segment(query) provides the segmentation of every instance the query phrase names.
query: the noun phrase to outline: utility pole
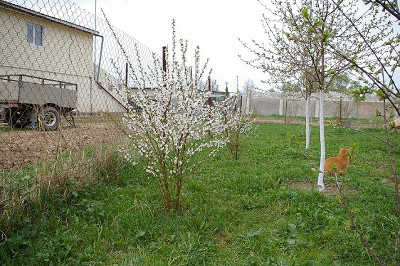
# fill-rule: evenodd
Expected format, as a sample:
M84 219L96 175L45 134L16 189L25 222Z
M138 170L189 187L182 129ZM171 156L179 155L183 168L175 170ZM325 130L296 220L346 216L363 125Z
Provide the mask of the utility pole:
M97 31L97 0L95 0L94 21L94 30ZM97 49L96 40L96 36L94 36L94 73L97 73L95 72L96 64L96 59Z
M93 67L93 80L95 80L96 74L96 69L97 47L96 36L94 36L94 44ZM94 26L96 32L97 30L97 0L95 0L94 21ZM93 108L92 97L93 97L92 92L94 84L92 84L90 88L90 111L91 115L93 112ZM97 70L100 71L100 69Z

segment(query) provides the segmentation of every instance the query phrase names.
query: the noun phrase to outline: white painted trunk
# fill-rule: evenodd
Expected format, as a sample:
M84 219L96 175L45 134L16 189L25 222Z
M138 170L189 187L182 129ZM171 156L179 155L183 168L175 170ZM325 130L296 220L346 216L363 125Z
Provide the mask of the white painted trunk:
M322 88L320 91L320 99L319 106L320 104L319 115L320 136L320 153L321 151L320 160L319 172L320 171L318 178L318 188L319 192L323 192L325 191L324 178L323 171L324 173L325 161L325 144L324 123L324 91Z
M308 95L307 94L306 101L305 115L306 119L306 147L304 148L309 149L310 147L310 96Z
M251 92L249 89L247 89L246 94L246 114L250 114L251 112L250 108Z

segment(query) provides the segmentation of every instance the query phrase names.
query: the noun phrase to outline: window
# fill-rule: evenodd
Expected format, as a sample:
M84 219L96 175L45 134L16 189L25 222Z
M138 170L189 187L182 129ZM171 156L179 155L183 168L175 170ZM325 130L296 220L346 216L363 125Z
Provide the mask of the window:
M28 23L27 24L27 42L31 44L34 44L38 46L43 46L43 29L44 27L38 24Z

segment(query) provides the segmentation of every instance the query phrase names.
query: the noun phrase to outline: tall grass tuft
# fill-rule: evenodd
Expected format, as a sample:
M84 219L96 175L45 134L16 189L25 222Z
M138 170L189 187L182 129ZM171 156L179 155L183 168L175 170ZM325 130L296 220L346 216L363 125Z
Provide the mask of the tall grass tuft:
M75 152L70 151L65 153L59 151L55 159L49 160L46 153L41 163L29 167L25 167L18 170L2 170L0 182L0 241L4 240L9 232L16 229L25 221L30 221L33 209L39 210L40 214L45 211L44 204L47 199L57 197L60 201L64 201L71 192L73 192L80 187L89 183L103 182L118 179L118 173L123 165L123 161L113 144L107 146L88 146L83 151Z

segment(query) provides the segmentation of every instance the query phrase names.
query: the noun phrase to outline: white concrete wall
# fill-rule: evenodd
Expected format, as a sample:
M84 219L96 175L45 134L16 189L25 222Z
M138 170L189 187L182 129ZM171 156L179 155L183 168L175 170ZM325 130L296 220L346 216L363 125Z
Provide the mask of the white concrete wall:
M254 114L261 115L285 115L285 109L288 116L305 116L305 101L301 96L295 97L279 97L279 94L264 94L250 93L250 98L245 97L243 101L247 104L246 109L250 109ZM369 100L358 103L348 98L342 99L342 118L349 118L372 119L376 117L376 110L383 111L383 106L382 102L376 101L370 97ZM329 97L329 94L324 104L325 109L324 110L325 117L339 117L340 98L336 97ZM310 101L310 117L319 117L319 101L318 94L315 94Z

